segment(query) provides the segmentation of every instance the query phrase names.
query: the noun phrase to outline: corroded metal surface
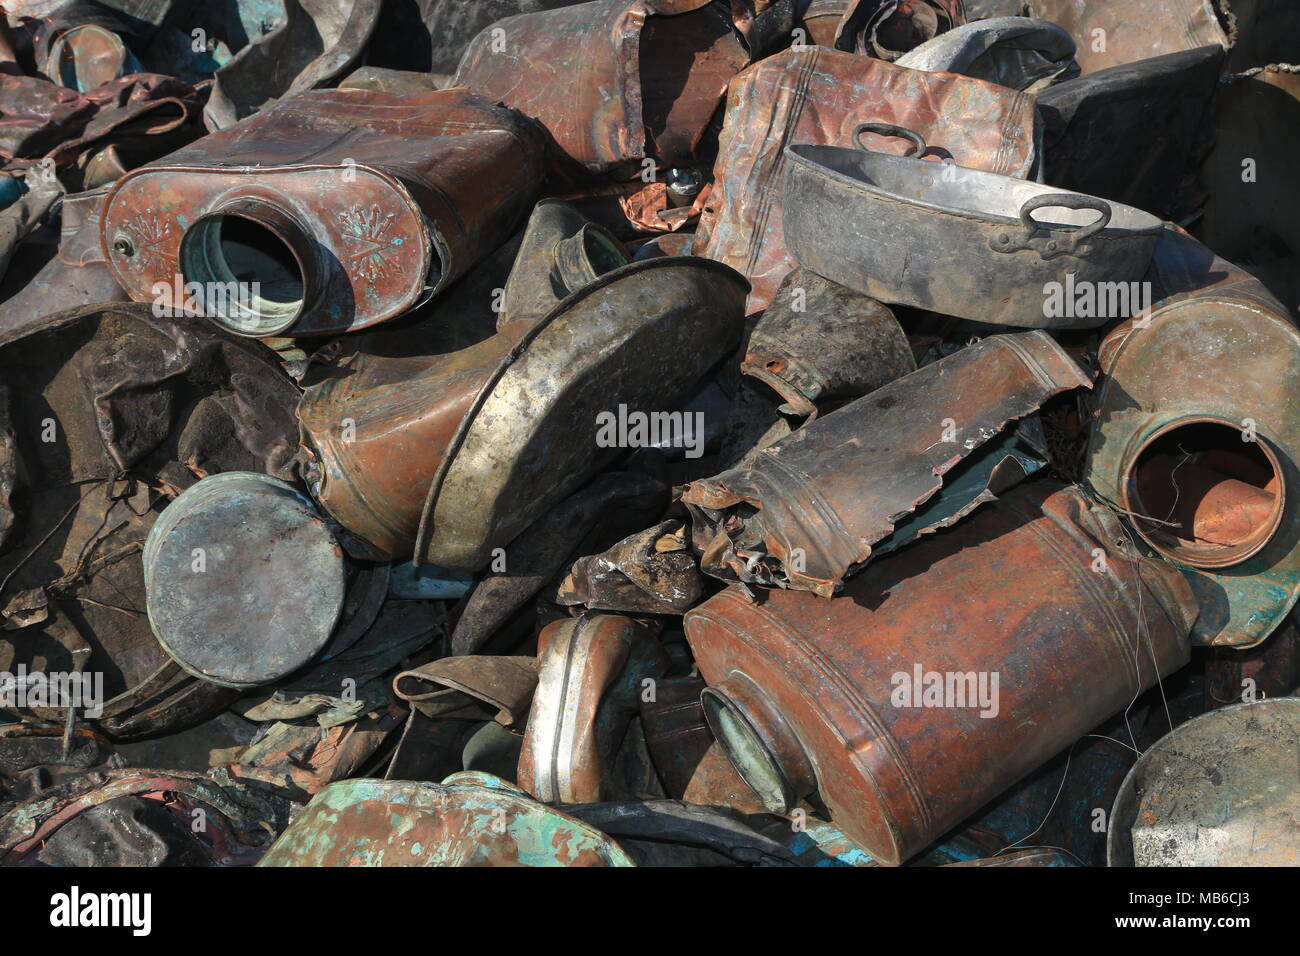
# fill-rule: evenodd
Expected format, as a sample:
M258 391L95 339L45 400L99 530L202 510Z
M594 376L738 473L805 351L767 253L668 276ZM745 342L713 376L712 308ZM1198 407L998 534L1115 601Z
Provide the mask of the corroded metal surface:
M253 473L229 472L200 481L169 505L152 529L143 551L150 623L163 647L188 673L227 687L250 687L273 682L300 668L324 649L339 618L344 600L346 567L343 552L310 501L286 482Z
M1128 775L1112 809L1108 834L1108 861L1111 866L1300 866L1300 775L1296 774L1297 743L1300 739L1300 697L1283 697L1227 707L1202 715L1175 729L1143 754Z
M261 860L258 866L629 866L633 864L617 844L590 825L534 801L508 783L483 775L454 775L442 784L356 779L337 782L322 790Z
M681 498L691 510L703 570L718 577L796 588L829 597L851 568L867 560L900 520L944 486L944 475L1012 420L1028 415L1054 394L1091 384L1085 372L1044 332L992 336L916 371L800 429L757 455L750 464L688 485ZM992 496L984 492L965 505L962 514Z
M1028 176L1036 161L1034 97L981 81L953 75L910 70L883 61L816 47L782 51L750 67L730 84L715 173L715 186L703 212L694 252L732 265L755 285L747 311L753 313L767 306L782 279L797 265L784 245L782 200L787 159L783 148L789 144L853 146L852 134L861 122L878 121L906 126L947 151L957 164L1015 177ZM901 154L912 147L899 139L867 134L863 140L871 149Z
M434 295L468 271L512 233L533 198L541 173L541 145L533 126L521 117L461 89L401 97L355 89L302 93L120 179L106 201L102 230L103 249L120 284L135 300L154 301L181 309L189 298L175 289L189 282L261 284L241 310L205 294L198 305L241 335L316 334L360 329L403 313Z
M1190 591L1176 570L1156 562L1137 562L1116 544L1124 537L1116 515L1075 489L1037 481L975 514L956 530L924 539L845 582L845 594L827 601L796 591L770 591L761 602L748 602L738 588L729 589L686 615L686 633L708 687L705 713L742 774L772 811L785 812L814 790L847 835L883 864L899 864L1190 658L1187 630L1197 610ZM917 671L939 672L939 707L900 693L900 673L910 682ZM964 675L971 697L957 698L944 674ZM991 689L993 672L999 674L997 694L975 701L979 674Z
M689 534L681 520L669 520L626 538L604 553L580 557L569 569L556 592L555 601L564 606L582 605L587 608L641 614L681 614L699 601L703 587L694 557L688 552Z
M1209 282L1199 291L1175 295L1157 304L1148 321L1124 322L1104 340L1098 354L1103 374L1098 387L1098 415L1090 436L1087 481L1097 492L1132 515L1136 529L1146 542L1183 568L1203 607L1192 636L1195 643L1250 647L1264 639L1300 598L1300 424L1291 399L1300 373L1300 333L1259 282L1237 271L1218 270L1212 256L1195 244L1171 238L1167 266L1160 277L1175 288L1188 277L1209 269Z
M734 29L728 5L707 0L598 0L572 7L513 16L485 29L468 47L453 81L538 120L548 131L565 165L592 173L621 174L624 179L641 172L640 161L649 156L667 167L689 161L730 80L750 59Z
M1077 61L1085 74L1116 65L1132 63L1154 56L1193 49L1212 44L1227 47L1232 44L1216 17L1214 6L1209 0L1163 0L1155 5L1138 0L1028 0L1029 15L1057 23L1073 36L1078 47Z
M849 0L835 34L835 47L840 50L894 61L917 46L966 22L966 12L962 0Z

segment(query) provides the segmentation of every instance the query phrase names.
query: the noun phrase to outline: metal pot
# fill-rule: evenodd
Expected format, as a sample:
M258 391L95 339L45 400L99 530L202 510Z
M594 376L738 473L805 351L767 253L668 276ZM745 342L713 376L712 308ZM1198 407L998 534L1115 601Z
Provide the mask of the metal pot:
M855 141L863 132L900 136L914 143L914 155L902 157L858 148L788 146L784 204L786 245L800 264L832 280L887 303L912 306L975 321L1026 328L1091 328L1133 314L1107 315L1104 307L1084 311L1097 314L1055 316L1045 307L1051 283L1081 289L1084 283L1127 283L1142 279L1162 225L1156 217L1130 206L975 169L920 160L928 148L921 135L899 126L865 122L855 131ZM1053 209L1050 220L1034 216L1042 209Z

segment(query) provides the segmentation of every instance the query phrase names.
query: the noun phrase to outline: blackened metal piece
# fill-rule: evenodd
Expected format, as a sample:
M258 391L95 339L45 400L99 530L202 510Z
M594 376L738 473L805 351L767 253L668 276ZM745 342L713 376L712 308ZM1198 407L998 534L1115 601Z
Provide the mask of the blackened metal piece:
M1209 107L1216 93L1223 52L1218 44L1118 65L1057 84L1039 93L1036 103L1044 125L1044 175L1049 185L1115 200L1165 218L1181 218L1190 199L1181 195L1184 177L1209 147ZM1241 164L1233 159L1231 179L1240 184Z
M144 560L150 622L162 646L190 674L227 687L248 687L271 683L294 672L324 650L339 619L345 596L346 563L341 549L310 500L283 481L254 473L231 472L206 478L182 494L161 514L144 547Z
M1011 16L978 21L958 26L927 41L900 57L896 63L907 68L957 73L990 81L1014 89L1037 93L1079 75L1080 69L1074 58L1076 47L1070 35L1054 23L1029 17Z
M571 174L610 174L628 178L641 172L641 160L652 157L664 169L691 161L730 79L751 59L734 29L728 4L703 0L598 0L590 3L510 17L483 30L466 51L453 82L538 120L549 132L564 167Z
M110 268L133 299L154 301L162 290L165 305L196 308L237 333L256 336L321 334L359 329L398 316L440 292L507 239L532 201L541 176L541 144L534 127L520 116L460 89L401 97L359 90L314 91L290 98L119 180L105 203L102 240ZM199 283L195 297L184 289L185 283Z
M1074 488L1039 481L1016 490L949 533L932 536L875 563L846 583L844 594L827 601L796 591L771 590L760 604L747 599L739 588L728 589L686 615L686 634L708 687L704 705L712 727L746 780L772 812L786 812L813 791L846 835L884 865L901 863L1189 659L1188 630L1198 608L1177 570L1163 563L1134 558L1115 514Z
M808 590L829 598L843 578L872 555L874 545L889 535L901 518L929 499L944 485L944 476L1009 422L1031 413L1054 394L1091 384L1087 374L1044 332L992 336L916 371L804 427L758 454L750 464L688 485L681 498L693 513L695 544L703 553L700 566L709 574L727 579ZM949 524L992 496L981 493L942 523Z
M1021 178L1031 173L1036 159L1033 96L974 79L902 68L886 62L819 47L807 47L779 52L748 68L730 84L712 191L705 204L693 251L731 265L746 276L755 287L746 314L765 309L783 278L798 264L787 249L784 231L787 144L853 146L853 133L864 119L877 119L918 131L927 141L952 149L951 159L963 166ZM864 139L873 149L901 153L914 147L896 138L868 134ZM845 217L845 209L836 207L824 223L828 228Z
M1300 630L1292 613L1263 642L1247 650L1229 647L1212 648L1205 663L1204 703L1207 710L1242 702L1291 695L1300 695Z
M1182 568L1203 607L1192 635L1195 644L1252 647L1264 639L1290 611L1300 594L1300 422L1291 399L1300 373L1300 332L1258 281L1235 270L1219 270L1207 249L1197 261L1195 242L1170 239L1172 263L1162 278L1177 286L1184 276L1209 268L1211 279L1204 289L1163 300L1148 317L1123 323L1104 340L1099 352L1098 414L1089 439L1087 483L1130 516L1145 542Z
M580 558L574 562L558 589L555 600L563 606L580 605L593 610L606 610L632 614L682 614L699 600L703 586L695 560L688 550L688 534L681 520L669 520L628 537L604 553Z
M652 682L667 672L668 662L654 630L631 619L613 615L591 614L550 624L539 637L538 678L518 769L519 784L545 803L577 803L598 801L611 795L610 769L637 709L644 681Z
M36 855L36 859L45 865L83 867L157 867L213 865L209 849L192 829L190 823L158 801L137 796L120 796L86 809L54 832Z
M1089 328L1130 316L1109 314L1105 308L1053 311L1046 306L1049 288L1135 282L1146 272L1161 225L1157 218L1137 208L992 173L859 149L798 145L789 147L785 197L785 238L791 254L806 268L883 302L912 306L979 322L1023 328ZM859 127L863 131L908 138L923 146L923 141L901 127L872 122Z
M1282 697L1222 708L1200 716L1180 726L1147 750L1130 771L1111 810L1108 829L1108 864L1114 866L1300 866L1300 777L1295 773L1296 746L1300 736L1300 697Z
M485 773L454 774L441 784L355 779L337 782L321 790L257 865L265 866L633 866L619 845L590 825L534 801L516 787ZM403 821L399 828L392 825L395 815Z
M795 269L785 278L772 301L752 331L740 371L767 384L786 401L782 412L815 418L821 405L834 400L857 398L915 370L916 364L906 336L891 311L881 303L804 269Z

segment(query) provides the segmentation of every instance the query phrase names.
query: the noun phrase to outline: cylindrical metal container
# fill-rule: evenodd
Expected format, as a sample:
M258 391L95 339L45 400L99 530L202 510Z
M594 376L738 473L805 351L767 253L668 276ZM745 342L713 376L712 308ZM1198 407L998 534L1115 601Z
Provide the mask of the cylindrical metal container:
M306 664L326 647L342 612L346 588L346 561L340 546L310 500L284 481L251 472L227 472L204 479L175 498L152 527L143 552L149 620L161 645L188 673L226 687L251 687L274 682Z
M1107 842L1107 860L1110 866L1300 866L1300 775L1297 771L1297 747L1300 742L1300 697L1280 697L1216 709L1181 725L1148 749L1131 769L1120 790L1110 814Z
M133 299L199 311L235 333L253 336L325 334L360 329L400 315L440 292L508 238L530 205L543 173L540 135L526 119L463 89L399 96L360 90L320 90L293 96L231 127L121 177L106 200L101 234L105 255L117 281Z
M743 777L773 812L787 812L813 792L848 836L882 863L898 865L1189 659L1187 632L1197 608L1181 574L1160 562L1135 563L1122 547L1124 532L1110 509L1090 502L1081 489L1041 482L1022 487L948 531L930 535L847 580L843 593L829 600L794 590L774 590L751 602L734 586L686 615L685 631L708 687L703 695L706 716Z
M1099 348L1098 414L1091 434L1086 480L1098 493L1124 510L1148 545L1184 569L1203 609L1191 636L1196 644L1250 647L1262 641L1291 609L1300 595L1300 420L1294 397L1300 387L1300 334L1281 307L1255 279L1238 275L1234 281L1165 300L1147 318L1128 321L1110 333ZM1217 270L1211 269L1206 281L1213 283Z

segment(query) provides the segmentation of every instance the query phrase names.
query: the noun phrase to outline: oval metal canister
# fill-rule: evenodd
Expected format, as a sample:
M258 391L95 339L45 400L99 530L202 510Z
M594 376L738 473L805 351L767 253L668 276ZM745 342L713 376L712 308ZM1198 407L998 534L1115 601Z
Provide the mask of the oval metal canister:
M247 336L314 335L358 330L401 315L443 290L507 240L529 208L542 174L541 139L531 122L462 88L400 97L366 90L317 90L296 95L117 180L105 202L101 231L104 253L114 277L131 298L205 315L231 331Z
M1105 339L1099 351L1098 415L1091 431L1086 480L1093 489L1125 511L1146 543L1183 569L1203 609L1192 632L1192 643L1247 648L1262 642L1300 598L1300 418L1294 397L1300 389L1300 334L1280 306L1255 279L1238 276L1234 281L1166 299L1147 317L1122 324ZM1215 268L1204 281L1224 272Z
M1300 866L1300 779L1296 767L1300 727L1300 697L1280 697L1239 704L1206 713L1180 726L1149 748L1129 771L1111 810L1107 840L1107 859L1110 866Z
M882 302L917 307L974 321L1028 328L1090 328L1133 314L1138 308L1114 315L1109 289L1142 279L1162 225L1156 217L1130 206L985 171L861 149L796 145L788 148L785 188L785 239L790 252L805 268ZM1085 308L1049 308L1051 282L1073 302L1073 291L1094 288L1092 304ZM898 127L865 123L858 132L896 131L924 151L926 144L917 134ZM1097 306L1098 285L1108 292L1103 306Z
M176 498L156 522L145 543L144 562L149 620L161 645L188 673L226 687L252 687L274 682L306 664L326 647L342 612L346 588L346 562L341 548L311 502L286 482L253 472L228 472L203 479Z
M829 600L805 592L774 590L751 602L734 586L686 615L685 631L708 687L703 694L706 716L739 771L772 812L788 812L815 791L838 827L882 864L898 865L1187 661L1190 653L1186 635L1197 608L1181 575L1162 562L1135 560L1116 544L1125 534L1110 508L1092 503L1081 489L1040 481L1018 489L953 529L923 538L846 581L843 593Z

